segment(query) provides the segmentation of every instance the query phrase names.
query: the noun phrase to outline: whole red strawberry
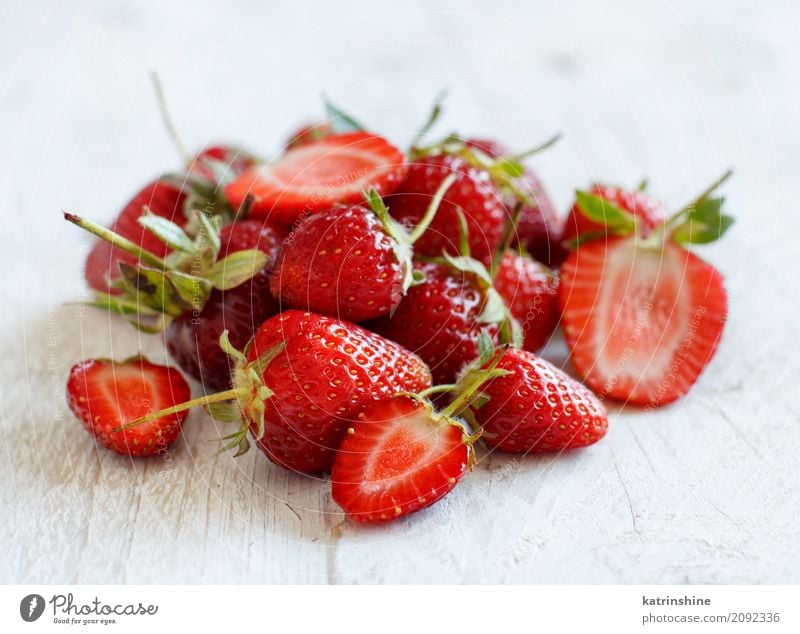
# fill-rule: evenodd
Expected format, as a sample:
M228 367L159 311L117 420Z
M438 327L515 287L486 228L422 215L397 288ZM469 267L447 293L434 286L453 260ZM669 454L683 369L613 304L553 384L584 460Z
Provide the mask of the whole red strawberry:
M436 412L428 401L403 395L374 401L365 407L360 418L350 426L337 452L332 469L332 497L352 520L360 522L380 522L394 520L432 505L450 492L464 475L472 461L471 439L460 422L443 413Z
M171 321L165 332L165 342L171 356L185 372L201 382L205 387L216 390L230 387L232 366L230 358L219 346L219 338L226 329L231 343L236 348L243 347L263 321L279 312L279 305L270 292L270 279L285 236L283 231L261 221L244 220L224 227L220 234L221 244L218 261L241 250L258 249L267 255L267 262L261 270L238 286L225 290L214 289L202 309L187 311Z
M90 359L77 364L71 369L67 384L67 398L69 407L101 445L121 454L133 456L150 456L165 450L179 435L188 412L172 413L129 429L114 431L119 427L140 417L190 399L190 387L177 370L154 364L142 358L135 358L119 363L108 360Z
M617 234L617 229L621 224L627 230L628 221L636 222L638 233L643 237L647 237L651 231L665 220L665 211L662 205L640 190L627 190L617 187L595 184L586 192L578 192L576 202L573 206L564 224L560 243L567 245L583 236L587 238L609 237Z
M525 349L536 353L545 345L556 330L560 316L557 298L558 278L543 265L529 258L508 250L503 256L494 279L494 286L505 302L511 313L521 325Z
M421 359L394 343L355 325L329 317L290 310L268 320L257 330L247 355L250 363L279 346L280 350L264 368L260 375L273 396L265 400L264 433L259 439L258 423L251 421L251 432L258 438L257 444L272 461L298 472L313 473L329 470L336 451L348 427L360 418L364 408L371 401L402 392L417 392L431 385L430 371Z
M727 313L727 298L722 277L715 268L684 248L686 244L710 242L720 237L734 220L721 212L723 198L710 198L712 190L728 177L729 172L692 203L654 230L644 229L649 237L644 240L633 221L628 226L629 236L583 241L561 267L559 293L563 330L575 367L590 387L601 395L638 405L659 406L677 399L689 391L713 356L722 334ZM624 216L613 229L617 234L624 230Z
M374 190L366 196L372 209L364 205L336 208L310 216L301 221L287 240L271 283L272 293L288 306L336 316L349 321L363 321L388 314L415 281L412 264L412 245L434 216L440 201L455 177L446 178L433 198L425 217L413 234L407 233L389 214L379 195Z
M372 322L370 327L377 332L415 352L431 367L435 383L452 383L461 369L478 356L478 340L481 330L485 329L492 338L497 338L503 322L507 317L502 300L493 288L487 276L461 270L449 264L433 263L415 263L414 268L425 281L411 287L392 315Z
M409 164L407 176L396 192L385 200L393 217L411 227L418 225L424 216L432 198L446 178L452 174L456 177L441 204L437 215L415 245L415 249L418 254L437 257L444 253L459 254L459 210L464 214L468 231L470 254L476 259L488 265L501 240L507 215L506 208L502 196L493 183L488 171L470 164L460 156L449 154L421 157Z
M481 427L483 440L491 446L513 453L527 453L564 450L588 446L603 438L607 430L607 415L601 402L591 391L545 360L524 350L508 349L493 367L507 373L485 383L480 387L481 401L470 409L475 420ZM491 362L485 362L481 368L486 368Z
M516 227L517 240L533 258L549 266L557 266L566 258L568 251L562 246L563 222L559 217L551 200L538 177L531 169L526 167L525 172L517 181L518 188L526 194L528 201L523 203L519 211ZM514 205L517 200L512 197L508 205Z
M290 226L302 216L328 209L340 204L347 205L363 201L363 191L373 188L382 196L392 192L404 178L406 171L406 161L402 152L382 137L360 131L328 136L291 149L273 162L246 172L225 187L225 193L233 208L238 208L249 194L254 200L250 213L252 217L267 218L271 221Z
M138 221L147 207L155 215L171 220L183 227L188 219L182 214L186 196L175 184L165 180L155 180L137 193L123 209L112 226L113 231L143 248L162 258L173 250L149 230L143 227ZM119 293L111 284L120 277L119 261L134 264L137 259L106 242L97 241L87 257L85 268L85 277L90 287L103 293Z

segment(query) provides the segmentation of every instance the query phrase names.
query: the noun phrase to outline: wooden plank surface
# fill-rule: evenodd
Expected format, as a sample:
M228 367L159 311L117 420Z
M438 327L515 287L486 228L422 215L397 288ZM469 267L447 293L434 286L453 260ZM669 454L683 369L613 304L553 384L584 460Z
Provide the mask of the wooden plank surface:
M0 405L3 457L0 461L0 581L24 583L262 583L509 582L563 583L800 582L798 342L800 216L795 201L798 146L799 8L788 2L631 2L549 2L413 4L401 10L389 2L295 3L272 9L257 3L194 2L191 12L154 2L7 3L0 18L0 105L0 262L3 266L0 342ZM455 129L501 138L521 150L562 129L566 140L534 162L561 208L566 209L573 189L596 178L633 185L647 174L654 193L676 208L730 165L738 172L726 192L738 223L723 242L700 251L727 276L731 315L719 353L688 399L653 413L612 408L609 438L595 447L568 455L516 458L481 451L478 469L442 504L391 526L365 529L345 522L329 498L329 483L285 473L254 452L238 460L215 454L213 421L195 412L168 458L136 463L97 449L64 406L63 385L69 366L88 355L165 357L159 338L139 335L120 321L67 303L85 296L80 267L89 242L58 217L65 208L107 221L144 180L179 164L161 128L146 74L151 67L161 71L179 129L192 147L219 139L237 140L265 153L275 152L290 127L321 114L320 91L401 143L407 143L435 94L446 85L451 91L443 133ZM565 355L558 342L547 353L557 361Z

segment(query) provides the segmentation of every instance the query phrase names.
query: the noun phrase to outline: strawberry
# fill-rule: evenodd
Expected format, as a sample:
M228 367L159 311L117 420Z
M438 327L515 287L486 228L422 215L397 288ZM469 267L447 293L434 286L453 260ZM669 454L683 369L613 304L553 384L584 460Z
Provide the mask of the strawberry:
M503 256L494 279L494 286L507 305L511 313L520 323L523 334L524 348L532 352L537 352L546 344L556 329L559 319L559 311L557 299L558 279L543 265L508 249Z
M186 311L171 321L165 332L165 342L171 356L183 370L211 389L224 389L230 386L231 368L230 357L217 345L220 337L227 328L231 345L241 348L251 338L257 326L269 317L279 312L279 304L272 296L269 289L272 272L285 236L282 230L255 220L243 220L223 227L220 233L221 247L217 257L218 261L234 253L257 249L267 256L265 265L247 281L227 290L214 289L201 310Z
M727 299L721 275L715 268L684 248L685 244L710 242L720 237L734 221L721 212L723 198L709 198L712 190L728 177L729 172L692 203L651 232L645 241L638 235L583 242L569 257L561 269L559 296L564 334L571 351L573 364L589 386L602 396L653 407L674 401L689 391L713 356L723 331L727 310ZM623 225L617 224L613 229L620 233Z
M167 255L172 249L137 222L147 207L154 214L172 221L182 226L188 221L183 215L183 206L187 196L169 180L156 180L146 186L132 198L130 202L124 207L111 229L118 234L160 257ZM85 277L90 287L104 293L119 293L112 285L120 276L119 261L134 264L137 259L105 242L97 241L87 257L85 268Z
M470 408L474 420L481 427L483 440L489 445L509 452L520 453L557 451L588 446L603 438L607 430L607 415L601 402L591 391L548 362L525 350L509 349L491 365L503 374L484 383L480 388L480 400L473 403ZM484 370L489 363L485 360L475 366Z
M242 204L249 193L255 198L250 215L287 225L294 223L301 215L322 211L338 204L352 204L362 200L362 191L372 187L382 196L392 192L402 180L406 172L405 156L384 138L361 131L329 136L287 151L281 158L260 168L250 170L225 187L225 193L234 209Z
M586 192L578 192L576 200L564 224L560 242L567 245L583 236L594 238L615 234L617 219L620 215L635 219L640 233L644 238L657 226L664 222L666 212L662 205L640 190L627 190L617 187L595 184Z
M415 226L420 223L435 193L448 176L455 175L456 179L441 204L437 215L415 245L416 253L438 258L444 252L456 255L459 251L459 210L464 214L467 223L471 255L484 264L488 264L501 239L507 214L501 194L493 184L488 171L480 167L476 167L453 153L422 157L409 164L407 177L395 193L387 198L386 202L393 217L406 225Z
M463 366L478 356L478 338L482 327L496 340L511 320L502 299L492 286L489 274L479 262L448 256L446 263L415 263L414 267L423 282L410 288L406 297L402 299L393 314L372 322L370 327L377 332L419 354L431 368L436 383L452 383Z
M349 321L363 321L388 314L414 282L412 262L412 245L433 218L446 189L454 181L452 176L443 182L421 224L410 234L391 218L379 195L374 190L366 196L371 209L364 205L336 208L309 216L299 222L286 243L281 258L271 282L273 294L288 306L336 316Z
M118 427L135 419L186 400L191 396L189 386L179 372L171 368L154 364L140 357L119 363L108 360L89 359L76 364L70 372L67 384L67 398L69 407L101 445L123 455L136 456L150 456L165 450L179 435L187 413L183 412L168 414L131 429L116 431Z
M549 266L559 266L569 253L562 245L563 223L559 217L551 200L537 176L533 171L526 167L524 173L518 180L517 186L527 194L528 200L523 203L519 213L516 228L518 243L535 259ZM515 202L517 198L511 197L511 204Z
M461 423L447 415L437 413L428 401L403 395L374 401L365 407L359 420L350 426L336 454L332 470L332 497L352 520L360 522L379 522L393 520L428 507L448 494L465 474L473 459L470 438Z
M335 452L347 428L360 418L364 408L369 402L402 392L415 392L429 387L431 383L430 371L421 359L396 344L353 324L325 316L289 310L267 320L260 326L243 354L231 346L224 332L219 344L235 359L232 389L181 404L169 412L204 404L209 406L212 415L226 421L241 419L239 429L225 437L227 448L238 448L237 456L249 448L248 429L270 461L301 473L320 473L330 469ZM133 424L139 424L165 412L156 412Z

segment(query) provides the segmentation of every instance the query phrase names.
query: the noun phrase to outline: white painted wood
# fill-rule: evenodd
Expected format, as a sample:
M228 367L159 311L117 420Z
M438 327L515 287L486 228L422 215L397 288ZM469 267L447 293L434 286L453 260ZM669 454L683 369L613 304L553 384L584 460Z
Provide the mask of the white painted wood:
M5 3L0 18L0 263L2 267L0 366L3 458L0 462L0 581L28 583L271 582L401 583L424 582L800 582L798 344L800 214L796 204L800 9L790 2L477 2L440 3L357 2L276 4L195 2L182 7L155 2ZM567 208L572 189L596 178L632 184L647 174L654 192L676 207L730 165L738 171L727 190L738 223L722 243L701 249L726 275L731 298L730 321L719 354L688 399L652 414L612 410L609 438L585 452L516 460L483 452L477 470L443 504L391 526L365 529L346 523L329 499L329 485L285 473L254 453L240 459L214 455L212 421L194 413L169 462L132 462L99 450L64 407L63 383L70 364L90 355L126 356L139 350L163 359L162 345L114 319L64 303L84 296L80 267L88 242L58 217L63 207L107 221L144 180L179 163L160 125L145 71L160 70L179 129L192 146L223 138L240 141L266 153L275 151L289 128L321 114L317 96L323 91L371 125L406 143L439 89L452 89L443 132L453 129L500 137L521 150L563 129L565 142L534 162L561 208Z

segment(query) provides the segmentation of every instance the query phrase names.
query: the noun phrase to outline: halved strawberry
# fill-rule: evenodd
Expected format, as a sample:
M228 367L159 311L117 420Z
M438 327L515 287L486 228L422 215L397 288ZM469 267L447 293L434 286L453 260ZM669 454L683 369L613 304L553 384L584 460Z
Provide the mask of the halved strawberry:
M118 453L133 456L149 456L165 450L178 436L187 415L186 411L166 415L133 428L117 431L115 429L142 416L187 400L190 396L190 389L186 381L178 371L172 368L154 364L143 358L138 357L122 362L91 359L80 362L71 369L67 384L67 399L70 408L100 444Z
M559 293L564 334L571 350L573 364L591 388L601 395L637 404L658 406L672 401L688 392L712 357L722 333L727 309L727 301L722 277L716 269L685 249L670 241L656 247L645 245L636 237L594 241L581 245L562 266Z
M363 200L362 192L373 188L382 196L389 194L399 185L407 171L405 157L402 152L382 137L360 131L326 137L289 150L279 159L260 168L250 170L225 187L225 193L234 209L242 204L248 194L254 195L254 203L250 213L254 217L268 217L275 222L291 224L303 214L329 209L338 204L353 204Z
M336 454L332 470L332 496L352 520L363 522L377 522L393 520L429 506L450 492L467 471L471 458L471 439L460 424L446 415L437 413L427 401L404 395L372 402L364 409L362 417L350 427Z
M641 215L635 220L615 206L605 208L603 201L584 196L584 204L597 222L606 214L608 224L598 239L581 242L562 267L559 291L563 330L577 370L598 394L639 405L658 406L673 401L688 392L713 356L724 327L727 310L727 300L722 277L716 269L685 249L681 245L709 243L721 237L733 223L733 218L721 212L724 198L712 198L711 194L732 174L728 171L695 199L668 219L653 227L643 225ZM606 228L626 237L604 238Z

